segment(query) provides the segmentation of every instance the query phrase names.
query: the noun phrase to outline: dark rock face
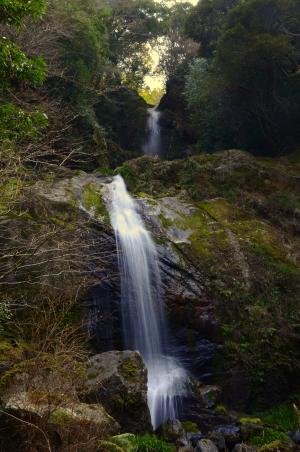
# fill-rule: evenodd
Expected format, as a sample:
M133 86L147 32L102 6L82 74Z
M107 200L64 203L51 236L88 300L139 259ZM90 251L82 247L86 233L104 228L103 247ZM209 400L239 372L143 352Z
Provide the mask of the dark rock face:
M182 423L177 419L173 419L175 420L169 420L160 426L156 432L156 434L166 441L174 442L184 434L184 429Z
M87 363L87 381L81 395L81 399L87 403L96 403L101 402L108 412L117 419L124 431L137 432L143 432L151 429L150 415L147 403L147 371L141 356L137 351L112 351L93 356Z
M225 440L227 447L231 448L235 446L240 440L240 429L234 424L230 425L228 425L218 426L214 431L222 434Z

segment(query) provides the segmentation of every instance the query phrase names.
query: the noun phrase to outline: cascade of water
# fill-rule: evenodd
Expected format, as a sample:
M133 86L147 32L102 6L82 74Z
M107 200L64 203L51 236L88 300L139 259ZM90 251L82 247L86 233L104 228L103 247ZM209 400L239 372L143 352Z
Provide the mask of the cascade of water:
M148 115L147 128L148 136L146 141L143 147L144 154L153 157L157 156L161 156L161 134L159 122L161 115L159 111L156 107L154 108L148 108Z
M118 174L110 185L111 201L109 207L111 222L115 232L118 250L119 266L121 274L121 293L124 340L126 347L139 350L142 354L148 370L148 401L153 427L155 428L166 420L176 418L180 398L185 392L186 373L178 364L175 358L166 355L165 352L168 341L167 329L164 312L158 257L155 245L140 216L135 202L128 193L123 179Z

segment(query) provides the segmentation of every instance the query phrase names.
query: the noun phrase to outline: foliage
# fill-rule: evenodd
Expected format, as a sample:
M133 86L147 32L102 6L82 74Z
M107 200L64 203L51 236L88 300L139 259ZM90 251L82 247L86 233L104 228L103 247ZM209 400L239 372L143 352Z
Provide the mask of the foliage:
M154 436L146 435L142 436L136 436L135 440L135 444L137 452L150 452L154 451L163 452L172 452L175 450L173 446L169 444L164 441L158 439Z
M139 90L139 94L146 102L149 105L155 106L158 105L165 91L161 88L155 88L152 90L147 86L145 87L144 87Z
M200 52L201 56L206 57L211 56L216 47L216 45L224 27L227 14L240 0L201 0L191 12L186 23L186 34L200 44Z
M285 433L279 432L275 430L269 429L265 429L261 435L259 435L252 437L249 441L252 445L260 447L266 445L275 441L289 441L289 438Z
M24 18L29 15L35 19L39 19L45 11L45 0L2 0L0 7L0 14L1 20L10 25L18 26L22 25Z
M41 84L45 79L45 63L41 58L31 59L26 56L17 45L10 41L5 37L0 37L0 90L6 89L17 80L22 81L30 82L37 85Z
M300 140L299 130L293 126L300 121L300 99L299 94L300 78L298 70L300 38L296 31L297 26L300 22L300 14L299 3L293 0L286 2L282 0L250 0L246 2L236 2L216 0L221 9L214 9L214 2L201 2L191 16L191 21L195 21L200 17L200 31L193 36L202 44L203 54L210 59L210 69L205 74L196 70L199 65L197 61L191 65L187 75L186 96L192 115L192 122L198 129L200 148L212 151L230 147L235 147L272 155L296 148ZM211 21L215 14L220 22L214 32ZM206 22L206 27L202 28L202 21ZM192 34L196 28L189 27Z
M161 35L163 31L163 22L165 15L165 7L152 0L118 0L111 5L112 13L108 21L109 37L112 63L117 67L121 74L121 78L126 85L135 89L140 88L143 83L143 79L146 73L150 71L149 62L151 59L148 54L149 48L146 44Z
M34 113L28 113L12 104L0 104L0 135L3 140L12 140L17 141L33 139L37 138L48 124L47 117L44 113L37 111Z
M268 425L273 428L283 431L292 431L297 429L299 424L298 423L297 414L291 402L286 404L278 405L273 407L269 410L259 414L264 423L264 424Z

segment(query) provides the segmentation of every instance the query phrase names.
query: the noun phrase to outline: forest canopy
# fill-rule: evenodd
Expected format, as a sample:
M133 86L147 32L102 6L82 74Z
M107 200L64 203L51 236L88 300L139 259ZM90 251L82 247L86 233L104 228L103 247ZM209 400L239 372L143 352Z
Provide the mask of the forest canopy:
M192 11L186 25L186 34L201 44L198 58L191 62L186 78L185 95L193 124L198 129L199 145L200 149L212 151L232 147L237 147L259 153L275 155L298 149L300 138L298 125L300 118L300 75L299 71L300 57L299 51L300 41L300 6L298 0L249 0L245 1L233 0L202 0Z

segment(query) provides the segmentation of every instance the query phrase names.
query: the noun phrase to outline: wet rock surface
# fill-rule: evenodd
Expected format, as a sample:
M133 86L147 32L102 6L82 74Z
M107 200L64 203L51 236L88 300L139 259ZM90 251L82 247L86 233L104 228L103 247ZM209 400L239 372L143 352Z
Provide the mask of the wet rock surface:
M132 351L113 351L93 356L87 363L87 380L80 397L85 403L102 403L109 413L117 419L124 431L137 432L141 432L151 430L150 416L147 401L147 371L141 356L138 352Z

